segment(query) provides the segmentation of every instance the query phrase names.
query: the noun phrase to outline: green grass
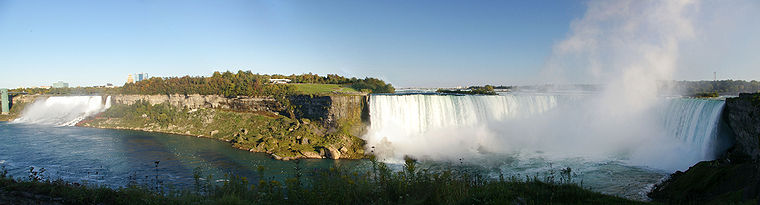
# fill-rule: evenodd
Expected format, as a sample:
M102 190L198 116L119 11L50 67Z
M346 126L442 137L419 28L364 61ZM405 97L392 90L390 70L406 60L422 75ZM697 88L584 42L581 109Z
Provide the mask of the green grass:
M603 194L587 190L567 181L539 181L534 177L525 179L507 178L492 179L463 171L447 170L435 173L416 168L416 161L408 159L401 171L391 170L385 164L372 160L372 170L362 173L353 172L337 167L327 169L302 171L299 161L295 162L297 167L294 176L282 181L274 180L273 176L263 176L265 168L261 166L258 179L226 175L222 177L221 183L217 183L213 175L205 177L199 172L194 173L195 185L186 189L175 190L158 187L164 185L132 184L123 188L114 189L97 186L88 186L70 182L43 180L31 172L28 180L15 179L4 175L0 176L0 193L23 192L54 198L60 203L69 204L646 204L646 203ZM12 197L4 199L9 203L23 203L24 197Z
M289 86L293 86L298 94L313 95L319 95L340 94L355 94L362 93L352 88L348 85L330 84L289 84Z

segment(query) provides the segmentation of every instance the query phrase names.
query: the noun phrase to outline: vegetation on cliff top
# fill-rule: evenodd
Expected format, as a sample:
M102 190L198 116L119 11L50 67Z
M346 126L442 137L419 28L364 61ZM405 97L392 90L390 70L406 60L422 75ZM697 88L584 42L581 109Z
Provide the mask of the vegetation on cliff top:
M697 93L693 95L693 97L700 98L715 98L719 97L719 94L716 92L708 92L704 93L700 92L702 93Z
M494 87L490 85L479 87L481 86L472 86L470 87L466 90L457 90L439 89L435 92L441 93L448 94L464 94L485 95L496 95L498 94L494 91Z
M27 180L17 179L7 176L7 172L0 173L0 199L10 203L23 203L27 202L77 204L323 204L327 203L332 204L646 204L639 202L589 191L567 181L540 181L536 178L519 179L515 178L506 178L492 179L465 171L449 170L434 173L418 168L414 160L407 159L402 171L396 172L383 163L372 161L372 169L363 173L349 171L339 167L301 171L300 166L294 175L282 181L275 180L274 176L265 176L263 171L267 167L259 167L260 172L257 179L227 175L216 181L213 176L205 176L199 172L194 173L195 186L180 190L168 189L157 179L151 184L142 184L131 182L125 187L115 189L47 179L41 176L39 172L31 169Z
M680 92L682 94L689 96L693 96L702 93L715 93L725 95L736 95L739 93L751 93L760 92L760 81L728 80L720 80L716 81L666 81L658 83L661 90L672 90Z
M392 93L396 90L392 85L378 79L368 77L363 79L355 78L348 78L333 74L322 76L315 74L287 75L274 75L258 74L241 70L236 73L230 72L215 72L209 77L198 76L194 77L189 76L179 77L153 77L149 79L132 83L127 83L122 87L111 88L97 87L57 88L52 89L28 88L14 89L15 92L27 92L31 94L143 94L151 95L158 94L190 94L234 96L277 96L298 94L298 85L286 84L275 84L269 83L269 79L287 79L296 84L329 84L352 89L345 92L361 91L371 93ZM302 94L325 94L320 92L310 93L311 89L299 89L306 92Z

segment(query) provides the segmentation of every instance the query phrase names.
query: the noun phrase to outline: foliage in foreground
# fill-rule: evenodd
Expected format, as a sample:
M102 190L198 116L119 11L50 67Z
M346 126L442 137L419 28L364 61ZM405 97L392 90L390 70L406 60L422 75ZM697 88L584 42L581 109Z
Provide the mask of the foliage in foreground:
M225 176L222 183L214 183L213 176L202 178L201 173L195 173L195 185L192 189L167 191L154 186L131 184L127 187L115 189L82 185L60 181L41 180L36 173L31 173L28 180L14 179L3 174L0 178L0 192L28 192L45 195L66 204L263 204L460 204L639 204L644 203L606 195L586 190L574 184L559 181L541 182L535 178L522 180L514 178L488 179L476 174L450 170L434 173L416 168L416 161L408 159L402 171L393 171L383 163L373 161L373 169L365 173L350 172L340 167L303 173L299 171L292 177L282 182L271 177L261 176L258 181L250 182L246 177ZM265 168L259 167L260 175Z

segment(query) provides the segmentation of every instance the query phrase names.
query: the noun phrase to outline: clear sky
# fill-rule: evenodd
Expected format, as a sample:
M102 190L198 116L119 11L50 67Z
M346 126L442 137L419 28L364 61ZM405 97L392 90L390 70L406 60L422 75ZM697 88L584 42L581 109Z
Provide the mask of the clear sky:
M357 1L353 0L295 1L283 0L259 1L76 1L0 0L0 86L9 88L48 85L60 80L75 86L102 85L106 83L123 84L128 74L144 72L152 76L210 75L214 71L235 70L250 70L256 73L272 73L287 74L300 73L337 74L356 77L372 76L391 82L397 87L426 86L463 86L477 84L524 84L541 82L540 74L555 45L569 35L572 22L584 16L588 6L586 1ZM687 45L679 64L689 68L679 70L673 78L681 80L711 79L713 71L719 71L719 77L739 79L760 79L759 19L740 13L729 18L732 25L719 21L709 28L719 25L726 34L711 34L697 40L713 42L713 37L727 42ZM725 16L720 10L696 19L707 22ZM759 13L757 3L751 3L746 13ZM741 39L743 43L734 44L732 39ZM573 81L585 82L582 78Z

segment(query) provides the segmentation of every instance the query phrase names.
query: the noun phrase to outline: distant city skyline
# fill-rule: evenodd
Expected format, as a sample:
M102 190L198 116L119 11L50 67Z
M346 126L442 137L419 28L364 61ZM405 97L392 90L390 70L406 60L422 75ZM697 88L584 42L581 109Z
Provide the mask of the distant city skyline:
M377 77L400 87L450 87L487 84L502 85L541 84L555 82L545 76L547 62L556 50L556 46L571 35L574 23L586 15L594 1L352 1L345 0L325 1L155 1L102 2L98 1L38 1L0 0L0 67L5 78L0 81L0 88L47 86L60 81L68 82L70 87L85 86L124 85L128 74L149 73L151 77L194 76L209 76L215 71L250 70L255 73L270 74L337 74L350 77ZM699 11L689 17L694 28L694 38L680 45L673 80L712 80L716 71L718 79L760 80L760 8L760 2L748 0L722 2L694 1ZM560 65L573 72L566 79L568 83L597 83L598 79L585 75L586 67L569 63Z

